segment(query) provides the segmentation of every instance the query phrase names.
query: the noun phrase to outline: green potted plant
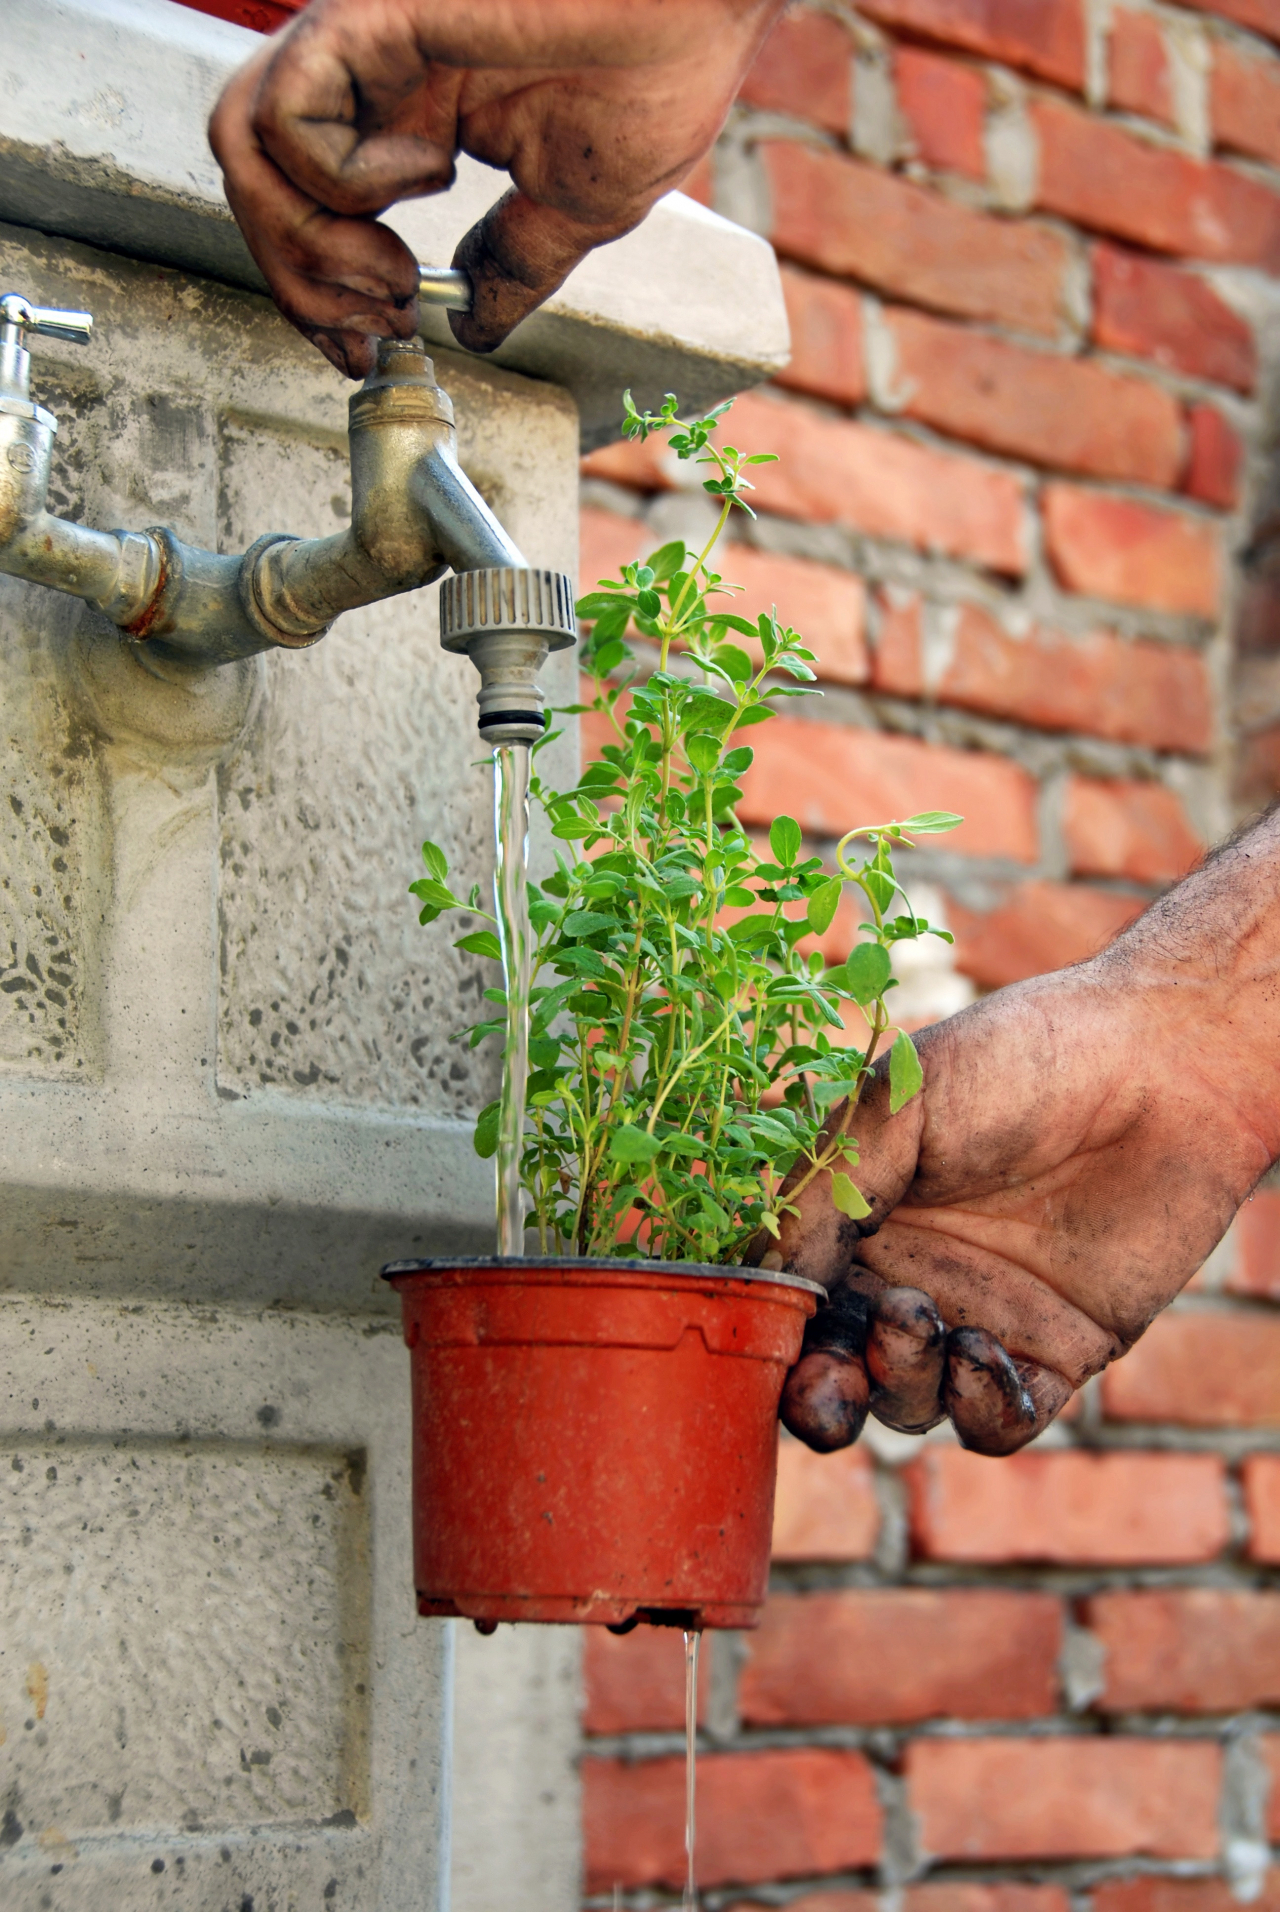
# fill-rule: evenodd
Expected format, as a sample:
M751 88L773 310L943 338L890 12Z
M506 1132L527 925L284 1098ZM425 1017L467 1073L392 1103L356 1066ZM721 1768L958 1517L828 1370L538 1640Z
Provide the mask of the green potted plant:
M565 714L595 713L611 737L571 790L549 789L534 770L530 794L545 811L557 850L555 871L528 890L533 952L526 1115L519 1168L537 1255L395 1266L414 1364L416 1561L420 1611L467 1614L487 1627L501 1618L733 1626L754 1624L767 1583L779 1392L822 1290L793 1276L743 1265L802 1187L825 1175L839 1210L863 1217L853 1119L862 1083L886 1044L894 1110L918 1091L922 1073L910 1035L893 1029L891 951L896 942L940 933L913 912L893 873L893 848L960 820L939 812L848 831L827 868L786 815L755 841L736 816L754 731L785 699L816 694L813 651L770 610L748 619L716 564L731 513L749 509L750 469L773 458L716 442L726 406L687 422L670 395L658 414L637 412L628 393L624 430L635 439L662 432L677 457L710 467L703 488L721 503L715 530L697 555L673 541L581 598L586 701ZM480 902L452 894L442 851L428 842L416 892L424 925ZM830 967L813 944L828 931L847 887L862 906L859 938L845 961ZM505 990L486 991L494 1013L467 1033L472 1044L509 1034ZM502 1107L494 1102L477 1119L476 1149L497 1150ZM500 960L495 930L479 929L456 946Z

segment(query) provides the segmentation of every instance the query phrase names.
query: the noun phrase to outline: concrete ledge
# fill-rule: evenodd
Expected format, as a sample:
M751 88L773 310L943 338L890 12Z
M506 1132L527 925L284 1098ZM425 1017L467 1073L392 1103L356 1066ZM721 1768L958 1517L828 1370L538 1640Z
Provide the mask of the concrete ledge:
M166 0L6 0L5 15L6 84L0 91L0 218L260 290L264 284L232 219L205 135L206 118L227 76L260 42L258 36ZM789 337L776 264L767 243L678 194L670 194L636 232L592 255L494 357L501 366L554 381L572 393L580 408L584 448L615 437L624 386L650 403L673 388L687 405L706 405L762 380L787 361ZM426 263L448 263L458 240L505 187L505 177L463 157L448 195L399 205L387 218ZM436 344L454 343L442 313L431 312L423 331ZM689 259L698 260L700 284L690 287Z

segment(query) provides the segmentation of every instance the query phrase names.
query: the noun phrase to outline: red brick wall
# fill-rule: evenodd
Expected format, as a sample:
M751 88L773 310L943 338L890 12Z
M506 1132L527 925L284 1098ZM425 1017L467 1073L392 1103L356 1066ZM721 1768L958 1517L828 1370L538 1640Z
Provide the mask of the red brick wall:
M795 352L785 375L735 408L733 441L785 455L760 475L761 522L724 570L807 632L824 659L825 702L753 734L752 819L781 806L801 818L819 850L847 822L936 803L965 813L965 829L913 869L944 892L963 974L989 989L1097 949L1240 814L1280 790L1280 560L1243 593L1236 554L1278 511L1266 483L1268 331L1280 269L1280 3L1245 0L1195 7L1056 0L871 0L791 12L764 53L695 192L771 237L782 260ZM1280 1908L1265 1842L1280 1838L1280 1194L1261 1192L1188 1296L1029 1453L1003 1462L877 1433L847 1456L820 1458L783 1443L772 1599L758 1634L709 1638L701 1705L699 1874L713 1912L770 1904L805 1912L899 1912L953 1912L1228 1912L1245 1880ZM586 1636L585 1889L593 1903L649 1906L677 1889L681 1874L680 1637L644 1631ZM697 524L698 502L653 452L612 446L586 461L583 577Z

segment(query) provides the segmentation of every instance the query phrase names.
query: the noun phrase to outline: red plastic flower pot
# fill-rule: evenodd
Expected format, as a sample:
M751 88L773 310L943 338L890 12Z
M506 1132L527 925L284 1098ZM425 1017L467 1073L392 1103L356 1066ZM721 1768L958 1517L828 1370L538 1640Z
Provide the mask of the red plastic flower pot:
M415 1576L420 1614L467 1616L487 1626L502 1620L740 1628L755 1626L766 1594L776 1466L777 1412L783 1382L823 1289L793 1276L639 1260L499 1259L392 1263L383 1271L400 1293L412 1375Z

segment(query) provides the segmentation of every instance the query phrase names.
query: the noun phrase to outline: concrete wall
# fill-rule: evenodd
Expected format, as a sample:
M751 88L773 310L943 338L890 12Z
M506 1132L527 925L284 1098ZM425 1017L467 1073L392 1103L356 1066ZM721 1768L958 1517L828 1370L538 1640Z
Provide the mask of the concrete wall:
M347 617L321 647L182 680L147 662L75 601L0 578L4 825L0 841L0 1099L7 1142L0 1172L4 1493L0 1658L0 1898L7 1907L322 1902L419 1909L444 1895L450 1631L414 1617L408 1528L407 1361L378 1263L417 1248L486 1247L492 1227L490 1173L470 1152L469 1115L494 1092L495 1061L449 1044L491 977L441 929L421 930L407 892L424 834L443 842L463 884L489 882L491 795L474 728L472 668L439 651L433 592ZM316 536L348 514L344 387L257 296L11 229L0 232L0 278L43 303L90 306L99 322L92 347L37 350L37 396L59 414L56 504L93 524L171 523L183 537L234 550L271 526ZM577 410L557 388L443 359L467 468L531 556L574 569ZM570 1904L576 1880L575 1794L564 1750L576 1716L572 1653L558 1640L554 1702L537 1701L546 1647L500 1646L470 1675L511 1762L533 1709L559 1721L559 1813L570 1831L557 1904ZM472 1762L490 1764L466 1702ZM574 681L568 657L552 667L561 701ZM525 1803L503 1796L498 1807L527 1830ZM494 1815L472 1835L493 1851Z

